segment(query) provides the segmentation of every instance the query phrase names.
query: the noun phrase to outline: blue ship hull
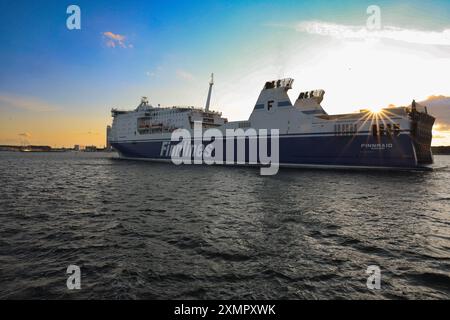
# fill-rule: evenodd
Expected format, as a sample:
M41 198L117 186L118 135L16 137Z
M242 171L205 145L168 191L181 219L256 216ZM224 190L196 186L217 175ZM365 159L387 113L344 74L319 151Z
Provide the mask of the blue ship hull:
M279 166L306 167L349 167L398 168L423 168L418 163L414 144L409 134L402 134L398 136L376 136L366 135L344 136L310 136L293 135L280 135L279 140ZM117 150L122 158L161 161L171 161L170 153L164 151L163 143L167 145L169 140L148 139L141 141L128 141L112 143L113 147ZM248 152L249 146L247 140L245 145L246 153L246 162L248 162ZM179 142L171 142L172 146Z

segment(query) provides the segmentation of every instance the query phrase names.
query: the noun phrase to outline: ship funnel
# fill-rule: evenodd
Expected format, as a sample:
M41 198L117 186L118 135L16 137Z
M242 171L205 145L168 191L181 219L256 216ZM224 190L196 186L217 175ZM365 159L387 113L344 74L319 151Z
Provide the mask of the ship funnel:
M148 105L148 97L144 96L141 98L141 102L139 106L144 106Z
M211 95L212 91L212 87L214 83L214 74L212 72L211 76L211 79L209 83L209 89L206 103L205 107L205 111L207 112L209 111Z

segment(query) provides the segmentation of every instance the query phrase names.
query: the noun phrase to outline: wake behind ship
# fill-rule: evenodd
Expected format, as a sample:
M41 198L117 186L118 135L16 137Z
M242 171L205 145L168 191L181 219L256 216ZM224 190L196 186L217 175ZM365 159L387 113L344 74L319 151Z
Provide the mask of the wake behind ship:
M249 129L279 129L279 165L287 167L340 168L380 168L403 169L425 169L434 162L431 150L432 130L435 118L428 114L427 108L413 101L411 106L386 108L378 112L363 109L358 113L331 115L327 114L321 105L325 92L321 90L306 91L299 94L296 101L292 103L287 93L292 88L293 78L266 82L247 121L229 121L218 112L208 110L213 82L211 79L206 108L182 107L153 107L144 96L137 109L129 111L112 109L113 122L108 139L121 158L158 161L171 161L170 147L178 142L171 141L171 134L178 129L186 129L193 132L195 123L201 123L203 129L215 128L225 133L227 129L242 129L241 132L250 132ZM246 134L245 139L246 163L250 164L248 155L250 144L251 134ZM234 163L238 164L238 160L233 154ZM223 150L223 159L228 158ZM256 164L261 163L258 157Z

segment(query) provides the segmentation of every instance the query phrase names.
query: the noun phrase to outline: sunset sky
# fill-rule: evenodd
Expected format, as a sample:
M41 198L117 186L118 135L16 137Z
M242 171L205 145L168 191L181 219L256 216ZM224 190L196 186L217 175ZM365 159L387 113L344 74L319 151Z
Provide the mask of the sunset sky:
M212 109L220 111L231 120L247 119L265 81L286 77L295 78L294 87L290 94L292 99L301 91L321 88L327 91L323 105L328 113L352 112L364 108L394 105L409 105L412 100L433 102L438 105L438 124L435 129L434 145L450 145L450 1L444 1L249 1L110 1L21 1L1 0L0 7L0 144L35 144L71 147L75 144L104 146L105 142L105 128L111 121L110 111L111 107L134 108L142 96L149 96L151 104L164 106L181 105L204 106L210 73L214 71L216 80L212 100ZM71 3L81 7L81 30L68 30L66 26L67 8ZM367 7L374 4L381 8L381 30L366 30Z

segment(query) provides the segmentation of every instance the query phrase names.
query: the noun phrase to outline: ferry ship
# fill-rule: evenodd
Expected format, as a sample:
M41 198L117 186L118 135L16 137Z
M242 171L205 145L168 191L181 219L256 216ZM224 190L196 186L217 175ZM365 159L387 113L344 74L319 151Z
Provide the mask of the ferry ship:
M289 78L266 82L247 121L229 121L219 112L209 110L213 81L211 77L207 100L205 108L185 107L178 106L170 107L152 106L144 96L135 110L112 109L113 122L109 132L108 140L113 148L118 152L120 158L129 159L159 161L172 161L167 146L177 142L171 141L172 133L179 129L186 129L193 132L195 123L200 123L203 129L215 128L225 133L226 129L279 129L279 166L285 167L321 168L428 169L433 162L433 156L431 151L432 131L435 118L429 114L427 108L414 101L408 107L389 107L376 112L365 110L356 113L329 115L321 105L325 90L302 91L293 104L288 95L294 80ZM248 140L245 144L246 153L250 151Z

